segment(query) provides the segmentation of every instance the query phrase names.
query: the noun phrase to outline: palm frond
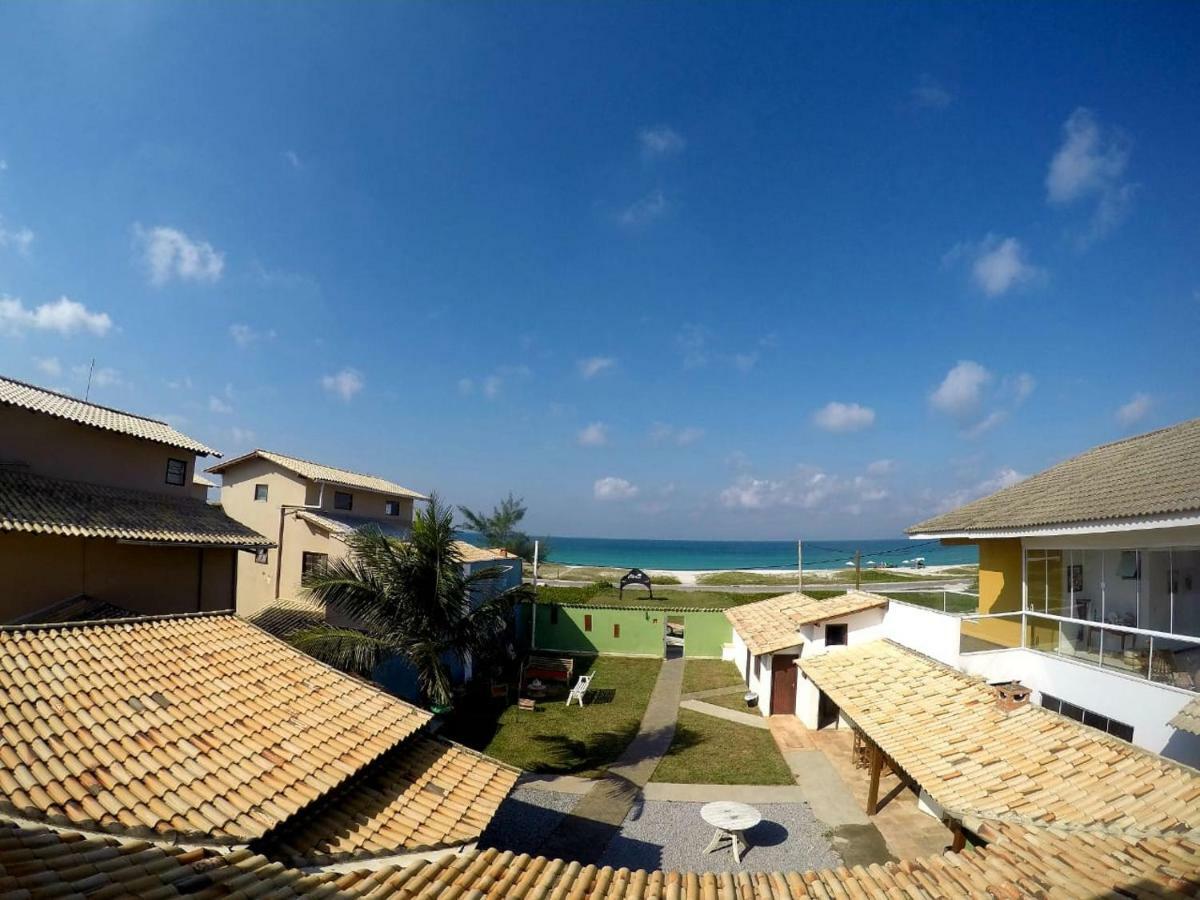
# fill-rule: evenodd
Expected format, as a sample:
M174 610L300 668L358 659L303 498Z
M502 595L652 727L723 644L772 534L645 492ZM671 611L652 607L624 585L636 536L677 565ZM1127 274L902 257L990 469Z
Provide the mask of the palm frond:
M325 625L318 625L293 633L287 640L298 649L320 660L341 670L369 678L378 666L396 652L397 647L393 641L355 629Z

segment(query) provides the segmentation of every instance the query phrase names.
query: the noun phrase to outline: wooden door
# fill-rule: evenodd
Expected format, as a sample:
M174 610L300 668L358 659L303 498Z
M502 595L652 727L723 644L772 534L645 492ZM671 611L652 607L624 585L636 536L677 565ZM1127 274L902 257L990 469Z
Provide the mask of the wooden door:
M773 655L772 660L772 684L770 713L774 715L785 714L794 714L798 679L797 657L792 655Z

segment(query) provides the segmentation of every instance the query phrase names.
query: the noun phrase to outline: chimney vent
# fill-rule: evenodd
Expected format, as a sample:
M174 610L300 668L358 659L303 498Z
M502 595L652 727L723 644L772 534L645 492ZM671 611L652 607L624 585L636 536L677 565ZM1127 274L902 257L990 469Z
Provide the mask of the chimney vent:
M1011 712L1027 704L1030 696L1031 690L1019 682L1013 681L994 685L997 697L997 704L1003 712Z

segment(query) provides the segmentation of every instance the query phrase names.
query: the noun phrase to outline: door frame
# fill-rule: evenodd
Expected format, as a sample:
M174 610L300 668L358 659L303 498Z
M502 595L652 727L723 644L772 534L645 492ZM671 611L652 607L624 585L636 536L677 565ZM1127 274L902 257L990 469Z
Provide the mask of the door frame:
M799 658L799 654L786 654L778 653L771 656L771 690L769 700L769 715L784 714L795 715L799 672L795 663ZM780 681L777 675L786 673L791 682L790 703L791 709L787 711L776 711L776 692ZM776 663L777 659L787 660L787 664L777 668Z

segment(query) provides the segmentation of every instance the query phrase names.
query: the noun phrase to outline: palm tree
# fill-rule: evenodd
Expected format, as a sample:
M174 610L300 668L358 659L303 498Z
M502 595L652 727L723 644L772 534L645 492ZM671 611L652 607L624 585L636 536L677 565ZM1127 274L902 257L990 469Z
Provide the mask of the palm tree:
M415 513L410 536L401 542L387 537L370 525L348 536L349 554L307 575L302 585L309 595L347 616L354 624L353 628L325 624L300 631L289 638L295 647L344 671L368 678L380 663L396 655L408 661L415 670L421 694L432 706L449 706L451 683L446 660L487 656L501 638L513 606L531 595L524 585L489 594L488 588L504 571L493 567L467 576L455 538L452 511L433 496L426 508ZM486 598L472 609L472 598L482 592Z

